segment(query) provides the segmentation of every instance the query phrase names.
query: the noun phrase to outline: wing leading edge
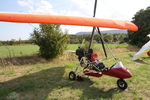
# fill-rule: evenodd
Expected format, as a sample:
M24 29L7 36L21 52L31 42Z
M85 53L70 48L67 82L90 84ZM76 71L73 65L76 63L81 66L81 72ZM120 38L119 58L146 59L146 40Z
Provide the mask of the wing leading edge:
M124 29L132 31L137 31L138 29L138 27L134 24L132 22L126 21L117 20L105 19L94 18L84 17L67 16L48 15L47 13L47 15L41 14L33 14L17 13L0 13L0 21L7 22L25 23L33 23L50 24L56 24L71 25L86 26L90 26L94 27L92 26L98 27L111 28Z

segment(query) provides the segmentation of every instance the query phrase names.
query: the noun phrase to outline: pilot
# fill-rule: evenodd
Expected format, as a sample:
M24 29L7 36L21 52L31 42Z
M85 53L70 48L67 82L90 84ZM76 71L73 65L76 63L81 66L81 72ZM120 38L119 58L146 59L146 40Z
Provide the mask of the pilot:
M93 49L90 48L88 51L88 53L87 57L90 61L91 62L98 68L93 67L94 70L99 71L99 70L104 72L105 70L105 72L108 71L108 67L107 69L104 64L98 60L98 55L95 53L93 53Z

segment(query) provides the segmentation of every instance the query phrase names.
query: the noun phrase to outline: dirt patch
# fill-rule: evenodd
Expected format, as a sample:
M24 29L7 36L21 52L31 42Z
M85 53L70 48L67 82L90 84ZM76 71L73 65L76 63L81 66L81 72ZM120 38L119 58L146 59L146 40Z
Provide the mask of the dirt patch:
M130 45L126 48L131 52L136 52L141 48L136 47L138 46L132 46Z
M17 65L27 65L31 64L42 63L46 62L46 60L38 56L22 56L24 57L20 57L8 58L1 58L0 61L0 66L4 66Z

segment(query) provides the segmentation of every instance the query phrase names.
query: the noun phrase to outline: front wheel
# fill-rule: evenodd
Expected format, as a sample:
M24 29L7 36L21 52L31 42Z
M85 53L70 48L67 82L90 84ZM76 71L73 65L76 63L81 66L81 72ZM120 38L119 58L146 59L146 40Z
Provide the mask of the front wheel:
M69 79L71 80L75 80L76 79L76 75L72 70L69 74Z
M120 89L125 90L128 86L125 80L124 79L121 79L117 80L117 85Z

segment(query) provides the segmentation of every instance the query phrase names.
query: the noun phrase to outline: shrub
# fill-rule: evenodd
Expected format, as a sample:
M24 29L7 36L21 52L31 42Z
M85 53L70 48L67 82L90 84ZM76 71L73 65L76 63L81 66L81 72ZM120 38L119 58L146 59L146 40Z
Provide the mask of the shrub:
M48 24L40 24L40 28L39 29L35 29L32 35L31 34L32 39L36 45L37 44L40 48L40 55L45 58L47 59L52 58L58 57L57 56L62 54L65 49L66 49L67 45L68 38L67 34L63 34L63 33L60 28L60 25Z

